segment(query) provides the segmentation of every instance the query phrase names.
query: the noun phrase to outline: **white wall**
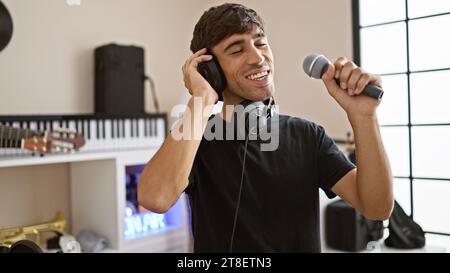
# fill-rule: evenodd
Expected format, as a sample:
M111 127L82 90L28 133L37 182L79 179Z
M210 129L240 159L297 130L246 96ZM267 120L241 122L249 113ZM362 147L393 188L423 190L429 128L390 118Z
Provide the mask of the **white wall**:
M5 0L14 21L14 34L11 43L0 55L0 88L2 98L0 102L0 114L85 113L92 113L94 109L93 94L94 83L93 72L93 51L95 47L112 42L141 45L146 49L147 72L155 78L163 110L169 109L183 88L180 72L182 63L189 53L188 44L191 33L191 4L187 1L123 0L83 0L80 6L68 6L65 0ZM151 103L147 99L148 111L153 111Z
M146 70L155 80L161 108L168 112L179 100L180 96L185 90L182 80L181 67L190 54L189 47L194 25L203 12L211 6L226 1L192 0L82 0L80 6L68 6L65 0L3 0L12 14L14 22L14 35L10 44L0 55L0 115L19 114L61 114L93 112L93 51L96 46L111 42L142 45L146 50ZM276 99L281 112L310 119L323 125L331 136L343 138L349 129L345 114L327 93L321 82L307 78L301 68L302 59L311 52L321 52L333 59L339 56L351 56L352 50L351 27L351 0L247 0L240 2L253 8L265 19L267 32L275 57L275 81L277 90ZM3 185L3 192L27 191L30 184L23 181L34 179L29 173L27 177L20 176L23 171L31 173L38 169L49 181L59 185L62 196L68 196L68 167L45 167L0 169L0 183L8 182L8 186ZM0 213L3 223L26 224L31 218L17 218L14 214ZM54 200L65 212L69 205L63 197ZM150 96L146 100L146 111L154 111ZM320 199L327 199L322 194ZM27 209L34 209L27 205Z

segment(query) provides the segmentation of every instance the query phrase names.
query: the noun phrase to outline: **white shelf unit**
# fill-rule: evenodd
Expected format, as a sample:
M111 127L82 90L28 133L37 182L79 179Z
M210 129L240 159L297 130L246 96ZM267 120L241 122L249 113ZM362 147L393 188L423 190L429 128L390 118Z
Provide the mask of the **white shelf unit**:
M8 159L0 158L0 167L14 167L66 163L70 164L70 197L71 219L71 233L75 235L85 229L94 231L108 239L108 247L104 252L189 252L189 233L186 197L182 195L179 201L182 205L182 225L177 228L158 232L131 240L126 240L124 234L125 230L124 223L126 198L125 171L127 166L146 164L159 147L150 147L145 149L139 149L115 152L83 153L77 153L66 155L50 155L43 157L32 157Z

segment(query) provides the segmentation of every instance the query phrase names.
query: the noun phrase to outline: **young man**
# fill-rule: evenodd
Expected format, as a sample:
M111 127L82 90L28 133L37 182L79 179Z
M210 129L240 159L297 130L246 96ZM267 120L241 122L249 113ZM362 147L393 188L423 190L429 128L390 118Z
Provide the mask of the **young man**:
M329 93L346 112L354 131L357 155L357 168L341 153L322 127L303 119L281 115L277 119L279 134L279 147L272 151L260 151L260 140L202 140L201 136L208 124L212 109L218 98L218 94L197 70L199 63L211 60L206 48L215 55L226 77L227 86L223 94L224 107L221 114L214 116L226 124L232 119L234 113L224 106L235 106L244 101L264 101L274 94L273 75L274 71L273 56L265 34L262 21L255 11L239 4L226 4L209 9L203 14L195 28L190 48L194 53L183 66L185 86L193 96L188 104L189 115L184 115L184 123L179 123L175 129L183 132L186 137L176 140L172 133L144 169L138 188L138 199L143 206L153 211L162 213L169 209L184 191L189 195L194 239L194 252L320 252L319 205L318 188L324 190L329 197L339 196L368 218L382 220L389 218L393 205L392 181L390 167L382 144L375 111L380 101L359 94L368 83L381 86L380 77L365 72L345 58L340 58L332 64L322 78ZM336 83L336 79L340 80L340 87Z

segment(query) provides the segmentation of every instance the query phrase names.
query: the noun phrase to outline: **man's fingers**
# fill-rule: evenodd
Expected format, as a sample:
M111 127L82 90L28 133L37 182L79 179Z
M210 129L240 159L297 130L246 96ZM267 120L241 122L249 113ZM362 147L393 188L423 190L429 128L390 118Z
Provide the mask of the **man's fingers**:
M339 87L336 82L334 76L335 72L335 68L333 64L330 64L328 67L327 71L322 75L322 79L327 89L332 96L335 97L339 89Z
M196 81L194 78L196 77L195 74L196 73L198 74L197 70L198 64L202 62L211 60L212 59L212 55L200 55L198 56L193 58L192 55L185 63L182 68L185 86L189 91L192 95L191 87L192 89L192 83Z
M191 67L195 68L196 69L199 63L204 61L208 61L212 59L212 55L201 55L194 57L194 55L192 55L185 63L182 67L183 74L184 73L186 73L188 68Z
M203 48L193 54L191 57L191 58L195 58L199 56L204 55L207 51L207 49L205 48Z
M357 83L356 87L355 94L360 94L371 80L371 78L369 74L363 74L360 78L358 82Z
M197 68L198 64L202 62L211 60L212 59L212 55L202 55L200 56L199 56L191 60L193 61L190 62L190 66L196 68Z
M325 81L329 81L333 80L334 82L334 78L335 68L333 64L329 64L326 71L322 76L322 79Z
M372 74L366 72L355 64L344 57L340 57L332 64L330 64L326 72L322 77L323 80L331 96L332 96L341 104L352 99L350 97L361 94L366 86L369 84L373 84L381 87L381 79L379 76Z
M191 61L198 57L203 55L206 54L207 50L208 49L204 48L196 52L192 55L190 57L188 60L188 62L193 62Z
M339 79L340 75L340 73L343 67L348 61L346 58L342 57L341 57L337 59L334 64L335 68L335 79Z
M341 70L339 79L340 83L342 89L347 89L348 87L348 81L350 77L353 70L356 66L355 64L351 62L347 62L343 67Z
M361 68L357 67L353 69L347 83L347 87L350 93L355 92L356 86L358 82L363 74L363 72Z

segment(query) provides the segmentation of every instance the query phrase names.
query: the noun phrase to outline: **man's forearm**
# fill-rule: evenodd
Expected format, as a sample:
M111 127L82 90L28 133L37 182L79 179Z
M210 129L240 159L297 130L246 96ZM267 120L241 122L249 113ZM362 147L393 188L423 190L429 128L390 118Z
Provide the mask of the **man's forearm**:
M186 187L188 183L188 178L195 156L200 144L203 134L214 104L214 100L207 97L192 97L187 105L187 109L182 118L173 129L161 147L148 163L144 169L138 185L138 194L139 202L149 209L158 212L163 212L169 208L178 198L181 193Z
M349 118L351 124L354 132L356 149L357 167L357 175L358 195L365 215L375 218L386 218L390 215L393 205L393 190L391 169L390 164L383 145L378 123L376 116L365 117Z

